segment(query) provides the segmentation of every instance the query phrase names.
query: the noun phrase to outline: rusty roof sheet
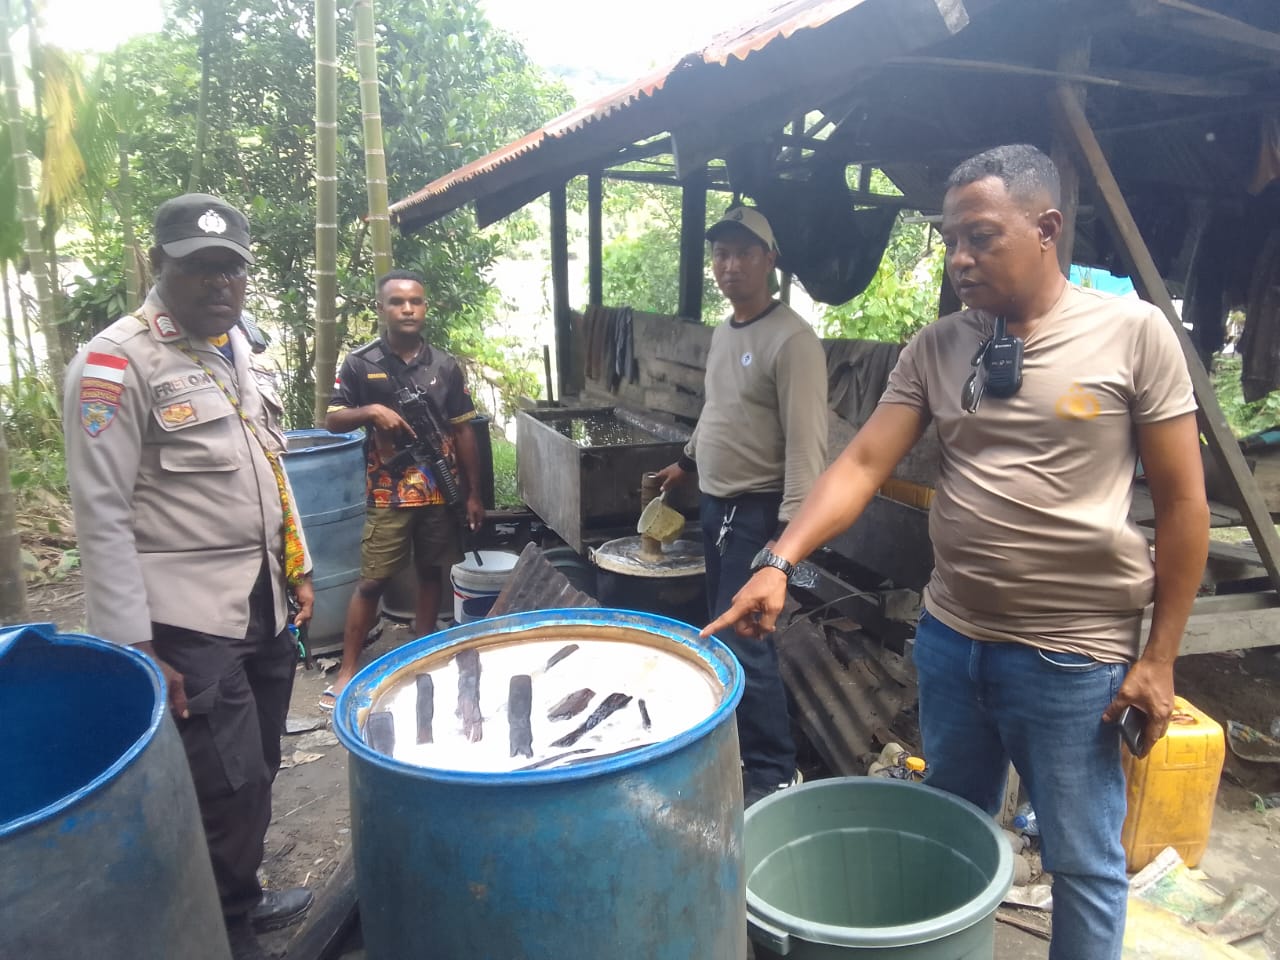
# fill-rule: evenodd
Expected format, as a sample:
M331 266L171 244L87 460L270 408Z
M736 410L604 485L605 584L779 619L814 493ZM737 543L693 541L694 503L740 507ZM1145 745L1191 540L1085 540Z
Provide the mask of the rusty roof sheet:
M482 177L513 161L537 152L546 144L581 130L637 103L658 96L672 76L681 71L725 67L734 59L745 60L778 39L788 38L799 31L820 27L840 15L862 4L868 0L791 0L772 9L750 22L717 35L706 46L679 59L667 67L653 72L590 103L574 108L524 137L437 179L412 195L391 205L390 212L396 220L428 220L460 205L473 196L459 194L458 202L433 211L425 217L414 216L415 208L454 192L463 184Z

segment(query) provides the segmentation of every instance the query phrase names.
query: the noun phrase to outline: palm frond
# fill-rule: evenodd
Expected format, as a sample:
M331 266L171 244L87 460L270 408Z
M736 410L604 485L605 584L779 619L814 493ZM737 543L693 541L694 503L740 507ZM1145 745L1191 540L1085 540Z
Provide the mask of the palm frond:
M75 137L78 108L84 92L77 58L55 47L44 45L40 56L43 84L43 106L46 126L44 152L41 162L40 203L60 208L71 202L78 194L85 170L85 161Z

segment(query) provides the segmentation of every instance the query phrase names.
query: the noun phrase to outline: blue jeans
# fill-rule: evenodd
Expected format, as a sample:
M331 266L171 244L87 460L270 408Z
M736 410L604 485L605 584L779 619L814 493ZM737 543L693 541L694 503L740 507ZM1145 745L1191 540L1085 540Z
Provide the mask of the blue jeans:
M779 670L778 657L772 637L761 639L743 638L729 626L715 635L733 651L744 671L745 689L736 714L746 787L772 788L790 781L795 773L795 749L790 728L785 688ZM781 494L750 494L728 499L701 494L700 516L705 554L708 614L712 620L730 608L733 598L750 577L750 563L758 551L773 537L777 523ZM723 520L732 508L733 516L722 554L716 546Z
M1121 956L1128 888L1120 836L1127 805L1117 726L1103 722L1100 716L1117 692L1127 670L1126 665L1102 663L1081 655L1044 651L1024 644L975 641L948 627L926 612L919 620L913 653L919 681L920 725L929 784L963 797L993 815L1000 809L1010 760L1021 776L1039 824L1043 864L1054 875L1051 960L1117 960Z

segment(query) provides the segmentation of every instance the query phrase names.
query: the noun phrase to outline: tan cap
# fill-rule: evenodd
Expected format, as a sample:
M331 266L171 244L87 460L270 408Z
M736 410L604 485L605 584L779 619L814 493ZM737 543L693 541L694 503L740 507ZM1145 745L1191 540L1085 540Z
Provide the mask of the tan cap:
M727 211L724 216L707 230L706 237L708 241L714 242L729 225L745 229L763 242L769 250L777 251L777 244L771 227L768 221L760 211L752 207L738 206Z

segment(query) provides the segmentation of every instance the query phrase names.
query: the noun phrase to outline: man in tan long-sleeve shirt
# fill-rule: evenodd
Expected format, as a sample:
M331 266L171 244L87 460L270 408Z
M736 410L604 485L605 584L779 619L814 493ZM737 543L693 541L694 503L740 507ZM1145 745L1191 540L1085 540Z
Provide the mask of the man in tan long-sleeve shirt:
M733 317L715 329L708 355L705 384L706 404L682 458L662 471L664 487L683 482L696 471L700 487L709 615L714 619L726 610L753 570L770 560L767 548L782 531L825 466L827 427L827 384L824 351L813 329L790 307L771 298L768 282L778 253L771 228L764 216L753 208L736 207L709 230L714 278L733 307ZM796 781L795 755L776 651L772 642L744 641L730 629L718 634L742 663L746 684L737 719L744 767L743 788L747 805Z

